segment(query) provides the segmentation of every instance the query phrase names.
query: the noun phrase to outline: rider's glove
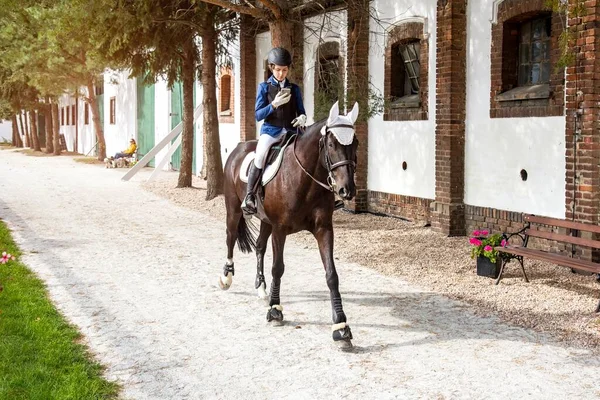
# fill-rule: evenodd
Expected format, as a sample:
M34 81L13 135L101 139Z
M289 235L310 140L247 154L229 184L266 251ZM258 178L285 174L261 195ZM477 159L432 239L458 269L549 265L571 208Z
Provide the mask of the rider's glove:
M272 103L271 103L274 108L278 108L280 106L289 102L291 98L291 93L289 92L285 93L286 92L281 92L278 92Z
M305 127L307 119L307 116L303 114L299 116L292 121L292 126L294 127L299 127L297 126L304 127Z

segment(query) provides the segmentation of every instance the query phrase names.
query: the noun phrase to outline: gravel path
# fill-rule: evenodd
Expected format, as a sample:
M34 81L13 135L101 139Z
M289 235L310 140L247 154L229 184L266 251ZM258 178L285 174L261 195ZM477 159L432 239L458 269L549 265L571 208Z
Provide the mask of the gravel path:
M321 399L456 398L599 398L600 363L589 350L567 347L541 333L504 324L496 318L476 316L467 305L358 265L338 260L342 297L355 338L353 352L340 352L331 342L329 296L316 246L290 241L286 247L286 272L282 281L282 303L287 324L280 328L266 325L266 307L254 295L255 258L235 252L236 272L232 289L223 293L215 286L226 255L224 222L208 214L182 208L139 187L149 172L145 171L128 184L120 181L124 170L106 170L98 166L77 164L69 158L36 158L5 150L0 151L0 217L7 222L24 254L23 260L46 282L53 301L70 321L79 327L93 353L107 367L106 376L123 384L123 399L192 399L317 398Z

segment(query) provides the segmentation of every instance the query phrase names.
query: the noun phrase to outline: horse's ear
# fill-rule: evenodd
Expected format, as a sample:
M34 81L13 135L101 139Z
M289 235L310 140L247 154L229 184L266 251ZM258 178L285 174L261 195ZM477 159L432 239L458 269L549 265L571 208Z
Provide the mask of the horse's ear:
M353 124L355 123L358 117L359 111L359 106L358 102L355 102L355 103L352 110L351 111L348 115L348 116L351 120Z
M327 121L327 125L333 124L339 115L339 106L337 100L330 110L329 116Z

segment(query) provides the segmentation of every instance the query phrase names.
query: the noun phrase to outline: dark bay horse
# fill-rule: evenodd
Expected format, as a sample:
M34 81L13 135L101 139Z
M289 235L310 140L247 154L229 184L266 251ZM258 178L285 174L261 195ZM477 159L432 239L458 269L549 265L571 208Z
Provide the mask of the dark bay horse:
M263 209L257 215L261 220L260 231L256 240L242 213L241 204L246 192L246 184L239 179L241 164L247 154L255 150L257 141L241 142L231 153L225 165L224 191L227 214L227 262L219 279L219 286L225 290L230 287L234 273L233 252L236 240L241 251L248 252L255 248L257 259L257 272L255 285L260 297L266 298L266 285L263 269L264 256L268 238L272 235L273 262L269 306L267 321L277 323L284 321L280 301L280 284L284 269L284 245L288 235L304 230L310 231L317 240L331 299L333 318L333 339L344 346L351 345L352 335L344 314L333 254L334 236L332 218L334 207L334 190L342 199L351 200L356 194L354 178L358 142L354 135L354 124L358 115L358 103L348 115L340 115L337 102L330 111L329 117L308 127L305 132L297 137L296 142L286 148L279 173L264 187Z

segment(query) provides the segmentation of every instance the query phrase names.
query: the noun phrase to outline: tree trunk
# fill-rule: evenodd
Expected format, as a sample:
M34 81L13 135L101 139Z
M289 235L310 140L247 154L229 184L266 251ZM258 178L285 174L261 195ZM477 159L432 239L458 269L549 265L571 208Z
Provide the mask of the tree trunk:
M59 137L59 110L58 103L52 103L52 118L53 140L53 155L60 155L61 151Z
M216 45L218 37L214 28L214 21L210 20L205 25L202 37L202 73L201 77L203 88L203 128L205 135L206 160L205 160L207 176L207 189L206 200L210 200L223 193L224 174L221 155L216 93Z
M193 113L194 115L193 95L195 72L195 49L194 38L191 33L184 44L184 53L182 70L183 96L183 126L182 139L181 162L177 187L179 188L192 186L192 179L194 144L194 135L193 130L194 122Z
M304 32L303 25L293 22L294 18L284 16L280 19L277 19L269 22L269 26L271 34L272 43L272 47L282 47L288 50L292 56L293 63L288 76L289 80L303 88L303 60Z
M29 147L29 144L26 132L24 126L23 120L22 113L23 112L19 111L19 122L20 128L24 143L24 146Z
M46 142L45 153L49 154L53 153L53 148L54 150L52 139L53 141L53 127L52 108L52 104L49 103L45 110L45 134Z
M22 142L18 128L18 124L16 114L13 114L11 118L12 128L13 141L12 144L14 147L22 148L23 146Z
M95 91L94 82L92 78L90 78L87 83L87 87L89 103L92 115L92 120L94 125L94 129L96 133L97 143L97 159L102 162L106 157L106 144L102 124L101 125L99 106Z
M37 114L37 110L31 110L29 113L31 138L33 143L33 147L34 151L41 151L40 143L38 135Z
M30 133L30 127L29 123L28 112L24 110L23 123L25 129L26 145L26 146L30 148L33 148L33 144L32 139Z

